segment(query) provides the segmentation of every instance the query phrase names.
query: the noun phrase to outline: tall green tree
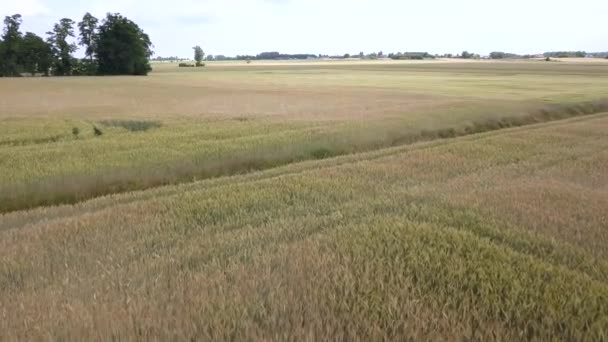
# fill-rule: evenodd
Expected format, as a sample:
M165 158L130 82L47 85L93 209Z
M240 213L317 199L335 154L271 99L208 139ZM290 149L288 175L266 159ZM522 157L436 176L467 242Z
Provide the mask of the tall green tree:
M53 56L51 46L40 37L33 33L27 32L23 38L20 50L21 61L25 70L31 74L40 73L48 74L53 61Z
M81 22L78 23L79 31L80 31L79 38L79 44L85 47L85 55L92 61L95 53L96 33L98 23L98 19L89 13L87 12L83 17Z
M194 53L194 58L196 62L197 65L201 65L205 55L203 50L200 46L196 45L198 46L193 47Z
M52 47L56 59L54 64L54 75L71 75L75 62L72 53L76 51L77 47L76 44L68 42L68 38L75 38L75 33L74 28L75 22L71 19L67 18L63 18L56 24L54 26L53 30L46 33L49 35L48 40Z
M5 76L19 76L20 53L20 46L22 42L23 36L20 31L20 27L22 22L22 18L20 14L13 14L15 15L5 17L4 22L4 29L1 38L2 43L0 45L0 75Z
M152 45L149 37L137 24L125 17L117 13L114 14L108 13L99 28L96 38L96 55L99 67L98 68L98 73L108 75L146 75L151 69L149 59L153 53L151 49Z

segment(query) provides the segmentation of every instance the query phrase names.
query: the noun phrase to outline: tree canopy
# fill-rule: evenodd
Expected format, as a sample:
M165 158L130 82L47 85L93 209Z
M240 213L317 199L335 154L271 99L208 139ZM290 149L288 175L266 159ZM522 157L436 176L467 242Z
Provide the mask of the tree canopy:
M53 53L50 45L44 41L44 39L31 32L27 32L24 37L21 44L21 60L24 70L30 74L41 73L47 75L49 74L49 70L53 62Z
M193 47L194 53L194 58L196 62L197 65L201 65L205 55L203 50L200 46L196 45L198 46Z
M4 20L4 29L1 37L0 52L0 75L7 76L15 76L19 74L20 54L20 50L23 36L20 30L20 28L22 21L21 15L16 14L12 16L6 16Z
M148 58L152 55L150 38L135 23L119 14L108 14L99 26L99 20L87 12L78 24L70 18L63 18L48 32L46 40L29 31L24 35L20 30L22 19L20 14L4 17L4 28L0 37L0 76L20 76L25 73L64 76L73 75L146 75L151 69ZM78 59L73 56L77 49L75 27L79 29L77 42L84 47L86 59Z
M100 74L111 75L146 75L151 69L149 62L149 58L152 54L152 44L149 38L137 24L117 13L114 14L108 13L107 16L99 27L96 39L96 49L95 54L99 65L98 70Z
M78 23L79 31L80 31L79 38L79 44L85 47L85 55L91 60L93 60L93 56L95 52L96 43L97 35L97 31L98 19L89 13L87 12L83 17L81 22Z
M71 75L75 63L73 55L77 48L76 44L68 42L68 38L74 38L75 34L74 27L75 23L72 19L66 18L62 18L54 27L52 31L48 32L48 42L51 46L55 56L54 71L54 75Z

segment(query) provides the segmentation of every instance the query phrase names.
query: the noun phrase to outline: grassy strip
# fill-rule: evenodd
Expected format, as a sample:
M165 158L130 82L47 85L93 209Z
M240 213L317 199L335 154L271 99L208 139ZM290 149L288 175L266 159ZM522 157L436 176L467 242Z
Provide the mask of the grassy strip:
M273 146L242 151L242 153L228 157L219 156L216 160L209 161L185 160L169 164L151 165L144 170L130 168L114 169L94 174L80 175L64 175L46 178L31 183L10 185L0 188L0 212L4 213L44 206L63 204L71 204L97 197L117 193L146 189L164 185L177 184L196 180L244 173L271 168L299 161L329 158L341 155L418 142L451 138L501 129L527 125L608 111L608 99L599 101L565 105L553 105L519 116L510 116L478 122L474 122L458 127L433 130L424 130L418 133L388 132L355 132L350 139L339 140L329 135L304 144L291 146ZM114 122L107 125L126 127L130 130L144 130L156 127L153 123L129 122Z

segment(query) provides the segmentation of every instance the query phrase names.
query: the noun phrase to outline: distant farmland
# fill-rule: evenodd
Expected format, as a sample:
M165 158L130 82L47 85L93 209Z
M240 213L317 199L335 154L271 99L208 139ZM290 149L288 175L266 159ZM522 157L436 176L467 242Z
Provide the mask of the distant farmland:
M264 169L297 161L323 158L409 143L604 111L608 110L608 64L521 62L420 63L382 62L276 63L247 64L219 63L200 71L184 71L169 63L160 64L157 71L147 78L112 77L100 78L0 79L0 90L3 96L0 106L0 168L0 213L50 204L72 203L102 195Z
M204 70L181 70L169 63L159 64L149 77L0 79L0 305L0 339L180 339L353 340L402 339L597 340L608 339L608 63L488 62L447 63L439 62L212 63Z

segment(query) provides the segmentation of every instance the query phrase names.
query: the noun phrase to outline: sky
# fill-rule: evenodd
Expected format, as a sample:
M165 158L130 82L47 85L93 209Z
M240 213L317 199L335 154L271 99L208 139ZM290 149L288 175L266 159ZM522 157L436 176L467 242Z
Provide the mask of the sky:
M254 54L266 51L278 51L284 53L340 54L349 53L424 51L432 53L459 53L465 50L486 55L493 50L525 54L561 50L608 51L608 0L501 0L435 0L431 1L389 0L170 0L0 0L0 15L23 14L22 30L44 35L60 18L68 17L78 22L87 11L101 19L108 12L119 12L137 23L151 38L156 56L172 56L191 57L193 45L199 45L209 54L237 55Z

